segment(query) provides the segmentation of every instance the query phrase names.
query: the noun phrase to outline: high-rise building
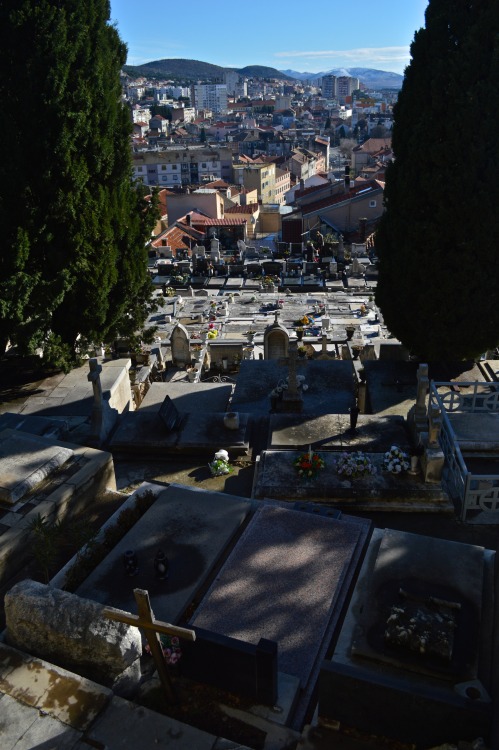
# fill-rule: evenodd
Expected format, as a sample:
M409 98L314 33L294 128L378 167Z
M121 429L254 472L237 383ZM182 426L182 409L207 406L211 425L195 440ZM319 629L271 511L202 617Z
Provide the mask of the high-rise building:
M193 84L191 87L191 104L196 110L205 109L209 109L216 113L223 114L227 112L227 84Z
M340 103L344 104L346 97L351 96L354 91L359 88L360 84L358 78L351 77L347 76L341 76L337 78L337 95Z
M337 94L337 80L336 76L332 75L327 75L322 77L322 96L326 99L332 99L336 98Z

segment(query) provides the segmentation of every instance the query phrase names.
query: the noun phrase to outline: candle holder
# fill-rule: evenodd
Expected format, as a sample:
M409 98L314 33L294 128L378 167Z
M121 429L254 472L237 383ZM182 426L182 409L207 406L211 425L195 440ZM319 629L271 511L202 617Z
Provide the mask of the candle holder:
M124 565L126 574L130 577L137 575L139 571L138 565L138 561L136 553L132 550L126 550L123 556Z
M154 569L157 577L161 580L168 578L169 562L167 557L165 553L161 550L159 550L156 555L154 562Z

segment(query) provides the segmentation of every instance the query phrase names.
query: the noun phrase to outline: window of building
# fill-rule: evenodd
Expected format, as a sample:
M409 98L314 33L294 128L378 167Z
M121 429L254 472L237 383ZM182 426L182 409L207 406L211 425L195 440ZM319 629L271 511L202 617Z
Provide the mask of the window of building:
M161 165L161 169L162 171L166 170L166 165Z
M369 207L371 208L375 208L377 204L376 200L370 200Z
M177 170L177 166L178 165L175 164L171 165L172 170Z

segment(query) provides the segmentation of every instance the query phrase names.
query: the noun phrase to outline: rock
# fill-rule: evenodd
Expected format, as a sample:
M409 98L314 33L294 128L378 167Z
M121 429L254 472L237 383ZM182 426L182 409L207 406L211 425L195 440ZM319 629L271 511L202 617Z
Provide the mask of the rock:
M7 641L10 645L114 689L118 686L120 694L125 695L131 688L131 683L136 683L140 677L140 658L142 651L141 637L138 628L118 622L109 620L102 615L103 605L31 580L24 580L13 587L5 596L5 607L7 630Z

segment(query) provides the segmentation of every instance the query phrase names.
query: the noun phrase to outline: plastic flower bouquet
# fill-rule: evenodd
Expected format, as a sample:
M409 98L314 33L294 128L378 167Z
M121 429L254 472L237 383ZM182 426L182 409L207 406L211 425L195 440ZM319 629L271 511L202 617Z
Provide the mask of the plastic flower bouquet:
M383 469L395 474L407 471L410 467L410 457L396 445L392 445L389 451L385 452L383 463Z
M314 478L320 470L325 469L325 462L319 454L310 452L301 454L293 463L294 467L302 478Z
M367 477L376 474L376 469L368 458L363 452L359 451L354 453L342 453L337 463L337 473L341 476L350 479Z
M208 464L210 471L212 476L220 476L230 474L233 470L229 463L229 457L228 452L222 449L215 453L214 459Z
M166 660L167 664L172 665L178 663L182 656L180 645L179 637L162 634L160 636L160 642L162 650ZM144 649L146 653L151 654L150 648L147 643Z

